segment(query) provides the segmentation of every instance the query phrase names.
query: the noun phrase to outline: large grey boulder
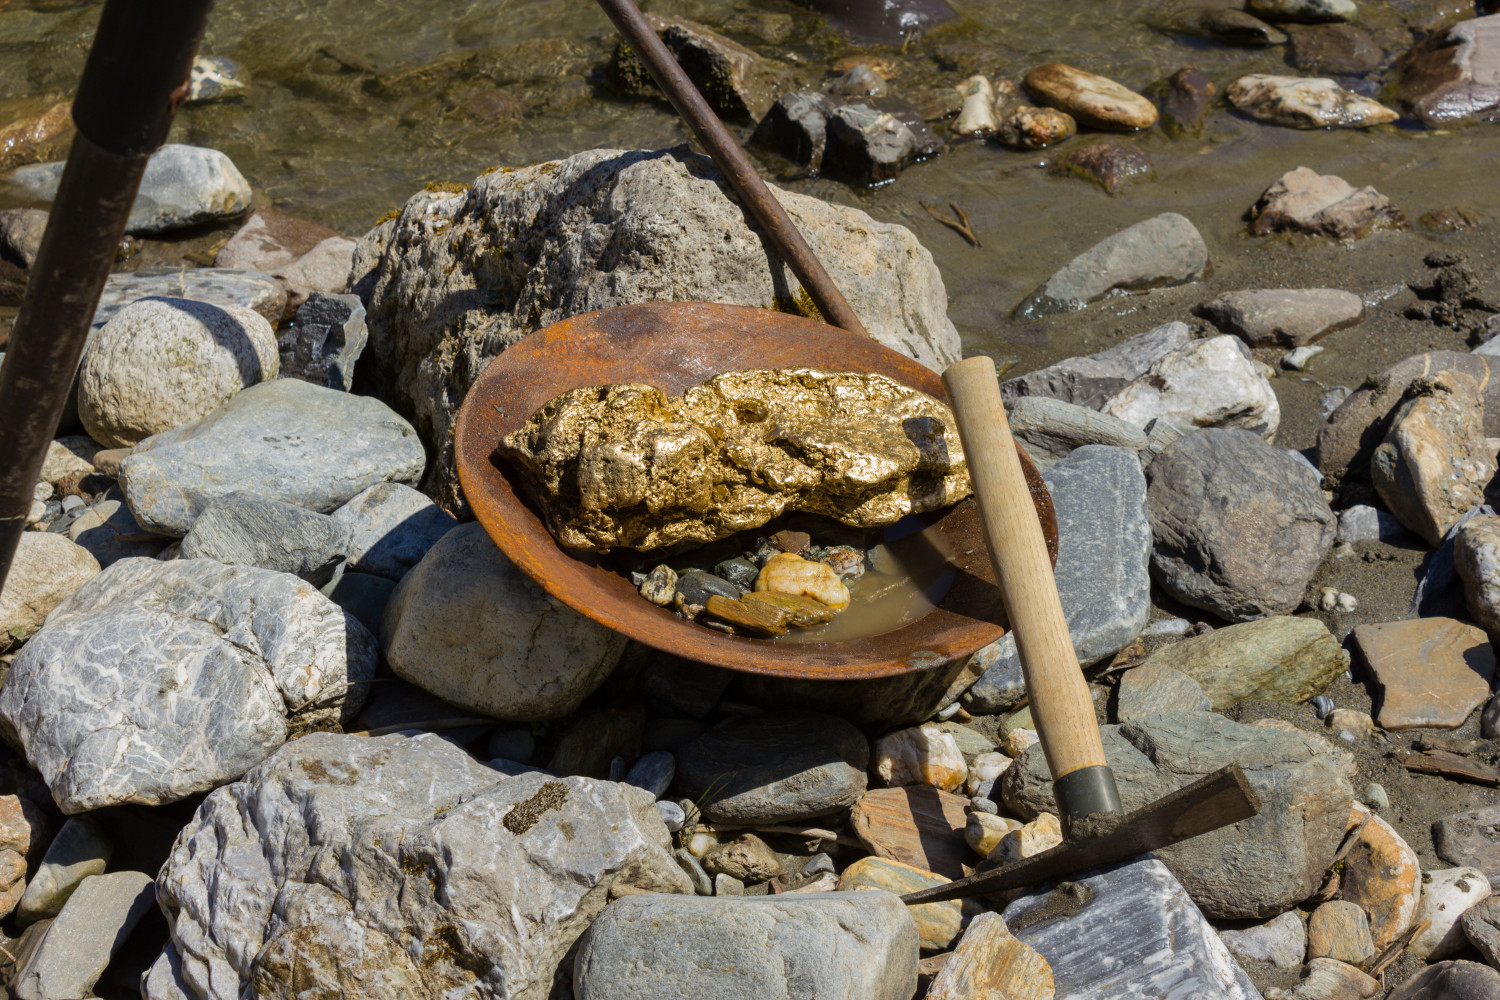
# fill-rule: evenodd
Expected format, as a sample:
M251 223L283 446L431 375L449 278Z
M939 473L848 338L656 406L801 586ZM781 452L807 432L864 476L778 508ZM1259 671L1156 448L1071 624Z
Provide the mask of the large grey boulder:
M573 975L577 1000L658 1000L663 997L710 997L720 1000L815 997L819 1000L909 1000L917 986L918 935L916 924L897 895L877 890L746 897L628 896L609 906L584 936Z
M1014 310L1014 318L1023 321L1080 309L1114 291L1137 291L1195 281L1209 271L1209 252L1201 235L1189 220L1177 213L1163 213L1107 237L1057 271Z
M772 259L708 159L676 151L646 152L594 150L535 166L486 172L465 194L417 193L395 219L374 229L359 241L349 287L367 302L370 341L365 355L374 391L411 418L437 456L427 491L446 508L460 502L451 454L452 422L469 386L489 359L537 328L588 310L649 301L698 300L770 308L805 309L806 295L781 262ZM939 370L960 357L959 337L947 316L947 295L932 257L907 228L875 221L860 211L788 192L775 193L876 340Z
M1075 451L1043 474L1057 514L1059 553L1054 575L1076 653L1082 665L1092 665L1120 650L1138 635L1149 619L1151 531L1146 512L1146 485L1137 453L1132 449L1090 444ZM1014 679L1020 677L1020 660L1010 633L979 653L985 672L970 690L973 709L981 712L1002 711L1014 702Z
M1238 763L1261 802L1261 811L1252 818L1157 851L1203 912L1214 919L1265 919L1302 902L1317 889L1347 827L1354 792L1332 757L1336 749L1319 735L1241 725L1214 714L1199 711L1158 714L1118 726L1102 726L1106 760L1113 766L1125 810L1130 811L1231 763ZM1049 773L1040 745L1027 750L1002 777L1005 804L1027 820L1042 812L1057 813Z
M188 299L152 298L130 303L111 318L87 346L78 374L78 413L88 435L109 448L130 447L152 435L193 422L214 410L247 386L276 377L279 365L274 330L262 316L242 306L199 303Z
M0 694L0 724L43 777L61 811L72 814L123 802L155 804L175 801L239 777L285 741L292 721L311 724L354 717L376 665L376 642L366 629L308 584L288 574L199 560L126 559L114 564L57 608L18 656Z
M1038 888L1008 904L1001 915L1016 937L1039 952L1051 967L1057 997L1069 1000L1151 1000L1155 998L1214 998L1218 1000L1260 1000L1260 995L1201 912L1162 862L1148 855L1119 866L1072 876L1074 888Z
M181 557L209 559L229 565L252 566L294 574L320 587L331 579L350 546L350 529L327 515L319 514L285 502L237 492L210 502L196 519L181 545Z
M670 893L691 893L689 881L671 858L669 835L648 793L631 786L577 777L557 779L536 771L507 778L437 736L369 738L318 733L289 744L239 781L210 794L180 836L158 879L158 900L171 926L171 944L149 974L155 996L182 995L200 1000L238 1000L242 995L283 996L311 992L384 1000L461 995L488 1000L544 1000L570 968L569 951L618 886Z
M403 578L387 604L382 625L382 645L391 668L398 675L456 705L503 719L531 722L568 715L604 681L623 653L626 638L584 617L553 597L511 563L475 522L450 529Z
M158 233L241 214L249 208L252 194L249 184L226 154L209 148L169 143L159 148L149 159L126 224L126 233L138 234ZM49 201L55 196L65 163L58 161L19 168L6 178L13 189L27 197Z
M457 525L455 519L418 491L401 483L380 483L364 491L336 510L331 517L350 531L348 558L352 570L399 580L446 534Z
M1322 493L1319 476L1290 453L1243 429L1205 429L1185 436L1166 448L1147 468L1149 514L1155 545L1150 567L1171 597L1232 622L1291 612L1301 603L1306 587L1334 542L1338 523Z
M417 483L424 464L424 451L412 426L376 399L335 391L292 378L255 384L198 421L155 436L137 446L121 463L119 479L133 514L144 528L180 538L207 504L237 491L294 504L321 513L329 513L372 485L383 482Z
M1008 380L1001 385L1002 396L1009 406L1019 397L1034 396L1050 397L1096 410L1119 391L1147 372L1157 360L1191 342L1191 329L1183 322L1170 322L1125 339L1112 347L1092 355L1065 359L1045 368L1039 369Z

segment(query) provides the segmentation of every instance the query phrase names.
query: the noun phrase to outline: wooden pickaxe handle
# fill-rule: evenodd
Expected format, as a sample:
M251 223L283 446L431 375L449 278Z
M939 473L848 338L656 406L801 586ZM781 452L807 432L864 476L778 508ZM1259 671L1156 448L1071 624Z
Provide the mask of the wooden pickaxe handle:
M1006 417L993 360L980 355L952 365L943 374L1007 613L1021 661L1033 720L1050 769L1064 829L1090 815L1119 813L1121 807L1113 776L1105 758L1093 703L1074 650L1043 534Z

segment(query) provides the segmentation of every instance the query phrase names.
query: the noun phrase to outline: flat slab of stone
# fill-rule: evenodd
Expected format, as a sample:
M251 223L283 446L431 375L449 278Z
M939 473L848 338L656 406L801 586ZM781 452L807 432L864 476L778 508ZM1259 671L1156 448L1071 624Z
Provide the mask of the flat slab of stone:
M914 925L903 904L894 894L869 890L751 897L627 896L611 904L590 927L579 950L572 979L577 1000L659 1000L664 997L712 997L718 1000L761 1000L768 997L815 997L830 1000L909 1000L917 985L918 942Z
M1253 700L1300 704L1321 693L1349 666L1350 656L1318 619L1277 616L1220 628L1158 648L1142 664L1175 669L1197 681L1215 711L1223 711L1241 700Z
M1087 445L1106 445L1122 447L1138 452L1148 447L1144 431L1125 421L1076 404L1043 396L1024 396L1013 400L1006 409L1013 435L1024 444L1034 463L1044 472L1077 449Z
M1191 330L1184 322L1170 322L1125 339L1112 347L1092 355L1070 358L1005 381L1001 386L1002 396L1009 406L1019 397L1040 396L1053 398L1095 410L1120 390L1147 372L1158 359L1191 342Z
M201 420L155 436L137 446L120 465L120 482L135 518L148 530L181 537L208 503L238 491L281 501L321 513L330 512L379 482L417 483L425 464L425 452L411 425L373 397L356 396L289 378L253 385Z
M1383 729L1394 730L1422 727L1457 728L1487 699L1495 671L1495 656L1484 631L1454 619L1428 618L1356 626L1352 638L1383 693L1376 720Z
M1476 868L1484 872L1490 881L1492 888L1500 888L1500 806L1489 806L1447 816L1434 823L1432 829L1435 851L1438 857L1455 866Z
M1115 1000L1119 998L1212 997L1227 1000L1259 1000L1260 995L1183 888L1159 860L1147 857L1130 863L1073 877L1073 886L1030 892L1006 906L1002 915L1014 935L1040 953L1051 967L1057 996L1073 1000Z
M274 326L279 322L285 306L286 294L282 286L272 275L254 270L215 267L187 269L159 268L109 275L91 324L91 336L121 309L132 302L149 297L183 298L212 305L232 305L250 309L264 317Z
M1151 530L1146 514L1146 485L1136 450L1105 445L1085 445L1043 473L1058 519L1059 552L1054 576L1079 663L1088 666L1114 654L1141 633L1149 617ZM1008 696L1009 679L1019 675L1020 665L1013 636L1009 633L977 656L985 671L970 690L978 711L997 710Z
M1198 710L1209 710L1212 704L1201 686L1190 676L1170 667L1154 663L1145 663L1121 675L1118 693L1117 719L1124 722L1163 712Z
M971 860L963 837L969 803L966 798L924 786L908 786L867 791L850 810L850 820L854 833L875 855L954 879L964 876L963 865Z
M12 993L19 1000L68 1000L89 995L113 954L137 923L156 904L152 877L140 872L124 871L85 878L47 929L46 937L14 974Z
M1308 344L1329 333L1361 322L1364 316L1364 300L1352 293L1335 289L1268 289L1230 292L1202 304L1195 310L1224 332L1235 334L1254 347L1284 346L1296 347Z
M805 712L777 712L755 717L736 717L723 721L682 748L677 755L677 786L685 795L696 798L712 791L700 808L710 821L779 823L820 816L851 805L866 788L869 747L863 735L848 722L835 717Z

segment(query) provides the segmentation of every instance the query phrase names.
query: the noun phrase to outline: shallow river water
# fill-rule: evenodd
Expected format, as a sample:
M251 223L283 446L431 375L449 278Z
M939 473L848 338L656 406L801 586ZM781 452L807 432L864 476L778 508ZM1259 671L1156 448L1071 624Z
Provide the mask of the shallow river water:
M1369 295L1408 278L1434 244L1455 243L1487 256L1495 243L1488 233L1431 234L1416 222L1429 211L1458 206L1482 221L1500 220L1500 187L1494 180L1500 125L1434 132L1402 123L1365 130L1299 131L1255 122L1219 105L1198 136L1170 138L1159 128L1123 139L1149 154L1156 176L1112 196L1090 183L1048 171L1055 151L1015 152L987 143L959 143L878 189L860 190L828 179L791 177L787 163L760 158L768 177L791 188L862 208L878 219L909 225L932 252L946 281L951 313L966 345L1028 368L1175 317L1217 291L1261 285L1329 284ZM225 0L215 9L204 50L239 61L250 75L250 88L234 100L185 109L171 138L226 151L255 186L258 200L356 236L430 181L468 181L487 167L530 163L600 146L655 148L687 141L687 133L664 104L621 99L607 89L602 73L616 36L592 0L473 0L461 4L384 0ZM884 61L893 95L918 104L974 71L1017 82L1035 64L1062 60L1144 91L1184 65L1198 66L1222 88L1245 72L1289 72L1286 47L1236 48L1195 37L1181 29L1187 4L1106 0L953 0L960 17L898 47L857 44L811 11L785 0L654 0L647 9L695 18L793 66L802 84L817 85L838 61L860 53ZM1108 301L1085 312L1020 326L1007 313L1054 270L1104 236L1163 211L1182 212L1203 232L1213 256L1214 275L1206 285ZM1415 225L1410 233L1378 235L1349 248L1322 242L1305 246L1248 237L1242 214L1279 174L1300 164L1340 175L1357 186L1373 184L1403 207ZM82 64L100 5L59 0L0 0L0 122L66 96ZM1475 14L1472 4L1451 0L1366 0L1359 22L1388 53L1381 70L1344 83L1378 97L1389 92L1395 58L1431 28ZM919 201L963 207L984 247L974 248L927 216ZM774 44L735 28L735 16L768 13L792 17L790 38ZM1377 323L1363 332L1407 345L1407 332ZM1332 353L1322 363L1330 379L1343 375ZM1068 146L1102 137L1084 133Z

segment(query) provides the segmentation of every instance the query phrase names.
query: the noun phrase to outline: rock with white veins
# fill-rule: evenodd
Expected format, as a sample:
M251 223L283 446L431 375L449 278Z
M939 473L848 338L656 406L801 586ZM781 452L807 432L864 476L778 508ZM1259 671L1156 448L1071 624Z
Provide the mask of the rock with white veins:
M1008 408L1015 405L1021 397L1048 397L1097 411L1109 398L1149 370L1156 361L1171 352L1187 345L1192 340L1190 328L1183 322L1169 322L1123 340L1114 346L1093 355L1069 358L1003 382L1001 392Z
M544 1000L567 969L569 950L606 905L613 887L688 894L691 884L670 855L670 838L648 793L630 786L578 777L554 778L536 771L507 778L437 736L369 738L318 733L293 742L236 783L211 793L182 833L158 878L158 899L173 931L167 954L149 973L205 1000L236 1000L243 995L286 996L311 990L331 996L353 991L366 1000L401 1000L461 993L483 1000Z
M1153 217L1107 237L1057 271L1014 310L1013 319L1026 322L1052 314L1078 310L1114 291L1137 291L1178 285L1198 280L1206 274L1210 266L1208 248L1194 225L1182 215L1169 212Z
M720 1000L813 997L830 1000L909 1000L917 986L918 938L915 925L897 896L877 890L727 898L634 895L614 902L590 927L579 951L572 982L577 1000L658 1000L665 997L710 997Z
M1364 304L1358 295L1337 289L1266 289L1229 292L1201 305L1195 310L1224 332L1238 335L1253 347L1296 347L1308 344L1330 332L1357 324L1364 318Z
M1259 994L1207 920L1163 863L1149 856L1108 869L1074 876L1071 882L1030 892L1009 904L1001 914L1017 938L1037 951L1051 966L1057 996L1073 1000L1115 1000L1119 998L1212 997L1222 1000L1257 1000Z
M951 792L958 791L967 777L966 765L952 735L930 725L899 730L876 740L872 748L873 771L888 786L927 785Z
M1146 373L1108 399L1100 410L1144 429L1152 420L1162 419L1187 427L1243 428L1271 440L1280 424L1280 405L1273 388L1243 352L1235 337L1225 335L1192 342L1158 359Z
M22 648L0 693L0 721L47 783L58 806L68 815L119 803L159 804L178 800L239 777L285 742L292 719L308 724L351 718L363 701L378 657L373 635L309 584L287 574L202 560L125 559L111 566L54 611L45 627Z
M1345 89L1329 78L1253 74L1238 79L1226 89L1225 96L1236 108L1262 121L1297 129L1340 128L1360 128L1389 123L1397 120L1397 113L1375 101Z

